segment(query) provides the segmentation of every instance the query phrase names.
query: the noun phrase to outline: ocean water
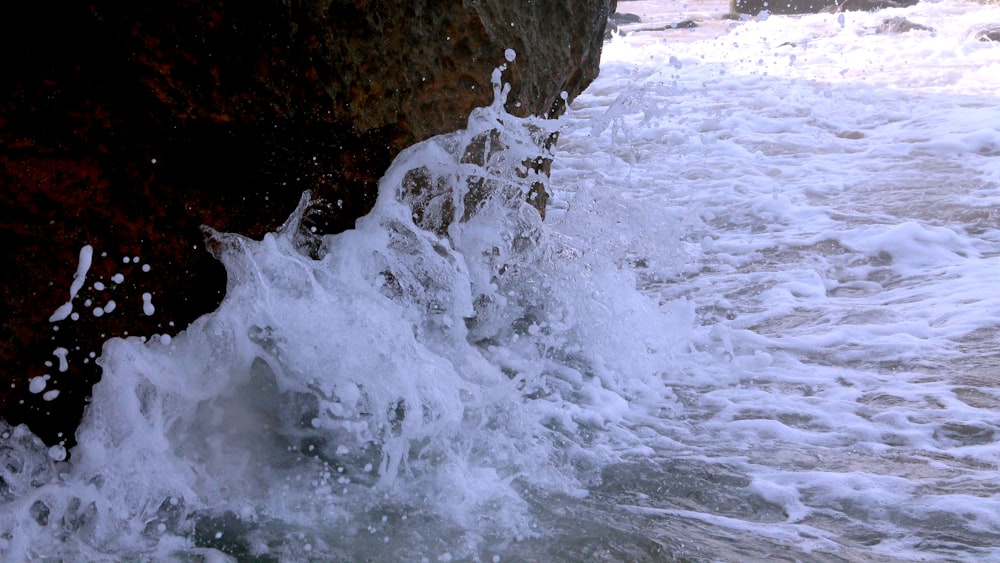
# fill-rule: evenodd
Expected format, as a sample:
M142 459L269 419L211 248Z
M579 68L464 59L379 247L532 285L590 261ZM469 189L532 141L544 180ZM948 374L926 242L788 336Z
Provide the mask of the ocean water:
M105 370L71 452L46 448L24 428L0 427L0 556L3 560L342 561L672 561L978 561L1000 559L1000 119L1000 45L974 40L975 27L1000 20L1000 8L947 0L884 12L778 17L613 38L606 46L600 76L557 123L513 118L494 106L471 114L467 129L409 148L383 177L377 208L355 230L319 239L300 232L298 215L260 242L214 232L209 245L231 274L225 303L178 335L111 340L98 360ZM538 177L521 164L554 127L559 130L546 221L522 200ZM936 29L895 35L875 33L882 20L896 15ZM468 158L467 147L485 147L487 159Z

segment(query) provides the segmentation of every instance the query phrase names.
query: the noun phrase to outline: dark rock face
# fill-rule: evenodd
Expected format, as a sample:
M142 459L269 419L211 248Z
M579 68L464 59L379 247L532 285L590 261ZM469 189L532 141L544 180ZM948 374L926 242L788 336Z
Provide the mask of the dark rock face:
M100 375L94 361L107 337L174 333L219 304L225 288L225 270L204 250L201 226L258 237L282 224L306 189L315 194L309 225L320 232L342 232L373 206L378 178L401 149L434 135L461 128L471 109L492 102L491 74L511 48L518 54L503 77L513 85L506 106L512 114L554 116L597 75L603 32L616 0L452 0L441 2L402 0L277 0L225 3L192 1L124 3L101 0L70 5L45 0L10 4L0 18L0 43L6 56L0 79L0 262L0 416L12 423L26 422L49 443L70 439L91 387ZM74 314L63 319L55 312L70 300ZM71 300L75 271L87 275ZM533 198L543 210L544 193Z

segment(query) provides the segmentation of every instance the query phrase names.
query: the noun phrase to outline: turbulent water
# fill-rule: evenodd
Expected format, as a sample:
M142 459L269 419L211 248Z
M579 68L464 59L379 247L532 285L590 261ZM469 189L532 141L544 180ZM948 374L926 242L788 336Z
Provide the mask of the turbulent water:
M1000 9L947 1L870 14L762 18L691 36L637 32L606 44L600 77L556 124L514 118L493 107L474 112L466 129L407 149L383 178L377 207L355 230L317 240L301 233L296 213L286 227L258 242L216 232L210 245L230 272L228 295L220 308L176 336L109 341L99 361L105 370L67 462L58 447L49 451L24 428L0 428L0 556L5 560L474 560L733 561L986 560L1000 558L1000 292L1000 45L974 40L975 26L1000 20ZM546 222L523 199L538 179L524 164L553 125L560 129ZM896 15L936 28L897 35L875 33L882 20Z

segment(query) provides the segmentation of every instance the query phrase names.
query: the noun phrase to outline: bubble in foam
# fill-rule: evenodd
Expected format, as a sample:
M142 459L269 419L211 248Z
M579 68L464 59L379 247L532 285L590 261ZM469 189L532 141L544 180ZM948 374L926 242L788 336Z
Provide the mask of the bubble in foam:
M509 48L505 50L504 54L505 58L508 62L512 62L515 60L516 56L516 51L513 49Z
M67 456L67 451L63 445L59 444L53 446L48 449L48 454L51 459L55 461L64 461Z

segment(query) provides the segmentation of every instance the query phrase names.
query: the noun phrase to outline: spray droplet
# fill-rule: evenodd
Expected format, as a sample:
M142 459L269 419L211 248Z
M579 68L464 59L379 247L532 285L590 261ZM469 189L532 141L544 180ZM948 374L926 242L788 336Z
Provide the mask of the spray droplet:
M48 375L38 376L34 377L29 380L29 391L34 394L42 392L45 388Z
M59 368L58 368L60 372L66 372L68 369L68 363L67 358L68 352L67 348L59 347L53 351L53 355L59 359Z
M72 313L72 301L83 286L85 282L86 275L92 263L93 249L91 245L86 245L81 248L79 255L79 262L70 287L70 297L68 301L57 309L49 318L49 322L55 322L63 320Z
M147 292L142 294L143 306L143 310L144 314L148 316L152 316L155 312L155 308L152 302L152 295Z

